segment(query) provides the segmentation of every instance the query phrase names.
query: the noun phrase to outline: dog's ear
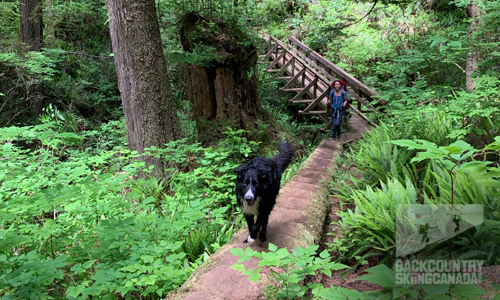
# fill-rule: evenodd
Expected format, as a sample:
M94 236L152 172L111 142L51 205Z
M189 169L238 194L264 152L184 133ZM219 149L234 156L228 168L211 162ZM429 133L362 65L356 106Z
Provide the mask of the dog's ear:
M271 173L269 172L272 172L272 168L270 166L266 165L262 165L261 167L260 165L259 171L259 175Z
M238 166L240 167L236 167L234 170L235 173L238 174L242 172L244 168L244 166Z

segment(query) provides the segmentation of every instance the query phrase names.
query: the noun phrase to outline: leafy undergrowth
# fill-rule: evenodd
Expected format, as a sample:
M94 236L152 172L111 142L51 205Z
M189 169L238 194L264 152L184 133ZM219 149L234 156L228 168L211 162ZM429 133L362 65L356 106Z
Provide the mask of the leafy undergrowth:
M171 165L170 174L161 181L151 178L140 178L136 176L140 171L149 172L138 159L138 154L128 150L123 143L107 139L106 133L117 132L123 127L117 126L114 130L79 133L68 131L57 121L46 120L42 125L0 129L0 196L0 298L5 299L84 299L96 297L104 299L126 298L130 299L146 297L153 299L161 297L184 282L195 268L209 255L225 244L241 224L240 214L234 214L233 193L235 176L233 170L241 161L241 157L247 156L260 147L257 143L247 142L242 131L227 130L228 137L215 148L204 148L197 144L190 144L183 140L171 142L163 149L148 149L146 154L160 156ZM91 140L94 147L82 146Z

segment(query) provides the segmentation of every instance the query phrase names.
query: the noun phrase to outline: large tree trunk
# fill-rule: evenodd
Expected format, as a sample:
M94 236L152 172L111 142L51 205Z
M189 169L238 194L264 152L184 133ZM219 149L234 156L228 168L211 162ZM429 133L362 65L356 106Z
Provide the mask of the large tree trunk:
M40 0L20 0L19 4L20 20L20 39L27 47L27 51L41 51L43 44L43 29L42 6ZM35 109L34 115L37 117L41 114L44 106L43 93L43 86L37 78L31 78L30 82L33 83L28 86L26 98Z
M253 129L261 111L257 91L257 52L253 45L244 45L248 40L245 34L239 31L235 27L213 19L209 20L195 13L189 13L183 19L180 30L183 47L186 52L194 52L197 45L214 47L218 57L209 61L204 61L197 65L188 66L189 97L194 107L194 112L199 136L201 140L209 139L217 129L218 125L229 125L235 129L244 129L249 130ZM217 31L209 30L209 24L216 24Z
M161 42L161 39L154 0L106 0L109 17L110 32L118 78L118 82L124 110L129 148L143 154L145 148L154 146L162 149L166 143L172 140L179 139L182 135L176 112L176 108L171 89ZM165 175L166 165L158 158L147 156L141 158L148 166L155 165L153 176L157 177Z
M43 41L43 29L42 15L41 4L40 0L20 0L19 4L20 20L20 35L21 41L27 45L29 51L39 51L42 49Z
M470 50L468 54L466 66L466 91L471 91L474 87L474 79L472 75L478 68L479 57L479 53L476 48L473 44L470 46ZM467 7L467 16L472 19L469 28L469 39L472 38L473 33L477 30L478 25L479 21L478 17L479 13L479 7L475 4L470 3Z

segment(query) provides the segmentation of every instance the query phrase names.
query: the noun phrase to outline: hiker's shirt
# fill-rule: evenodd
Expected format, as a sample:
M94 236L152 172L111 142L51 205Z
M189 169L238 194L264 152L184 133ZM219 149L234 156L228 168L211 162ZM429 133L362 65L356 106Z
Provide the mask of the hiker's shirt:
M330 97L332 100L331 105L332 111L333 109L332 114L337 114L337 116L342 109L342 105L344 101L345 97L345 91L341 90L340 95L338 96L335 95L335 90L332 90L330 93Z

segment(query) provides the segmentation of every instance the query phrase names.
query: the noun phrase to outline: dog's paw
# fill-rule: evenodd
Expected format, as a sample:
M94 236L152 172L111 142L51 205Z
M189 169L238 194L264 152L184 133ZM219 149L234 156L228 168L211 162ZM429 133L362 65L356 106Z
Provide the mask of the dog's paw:
M264 236L260 235L262 236L259 236L259 239L263 242L265 242L267 239L265 235Z
M242 243L246 244L254 242L255 239L253 238L249 235L248 235L247 239Z

